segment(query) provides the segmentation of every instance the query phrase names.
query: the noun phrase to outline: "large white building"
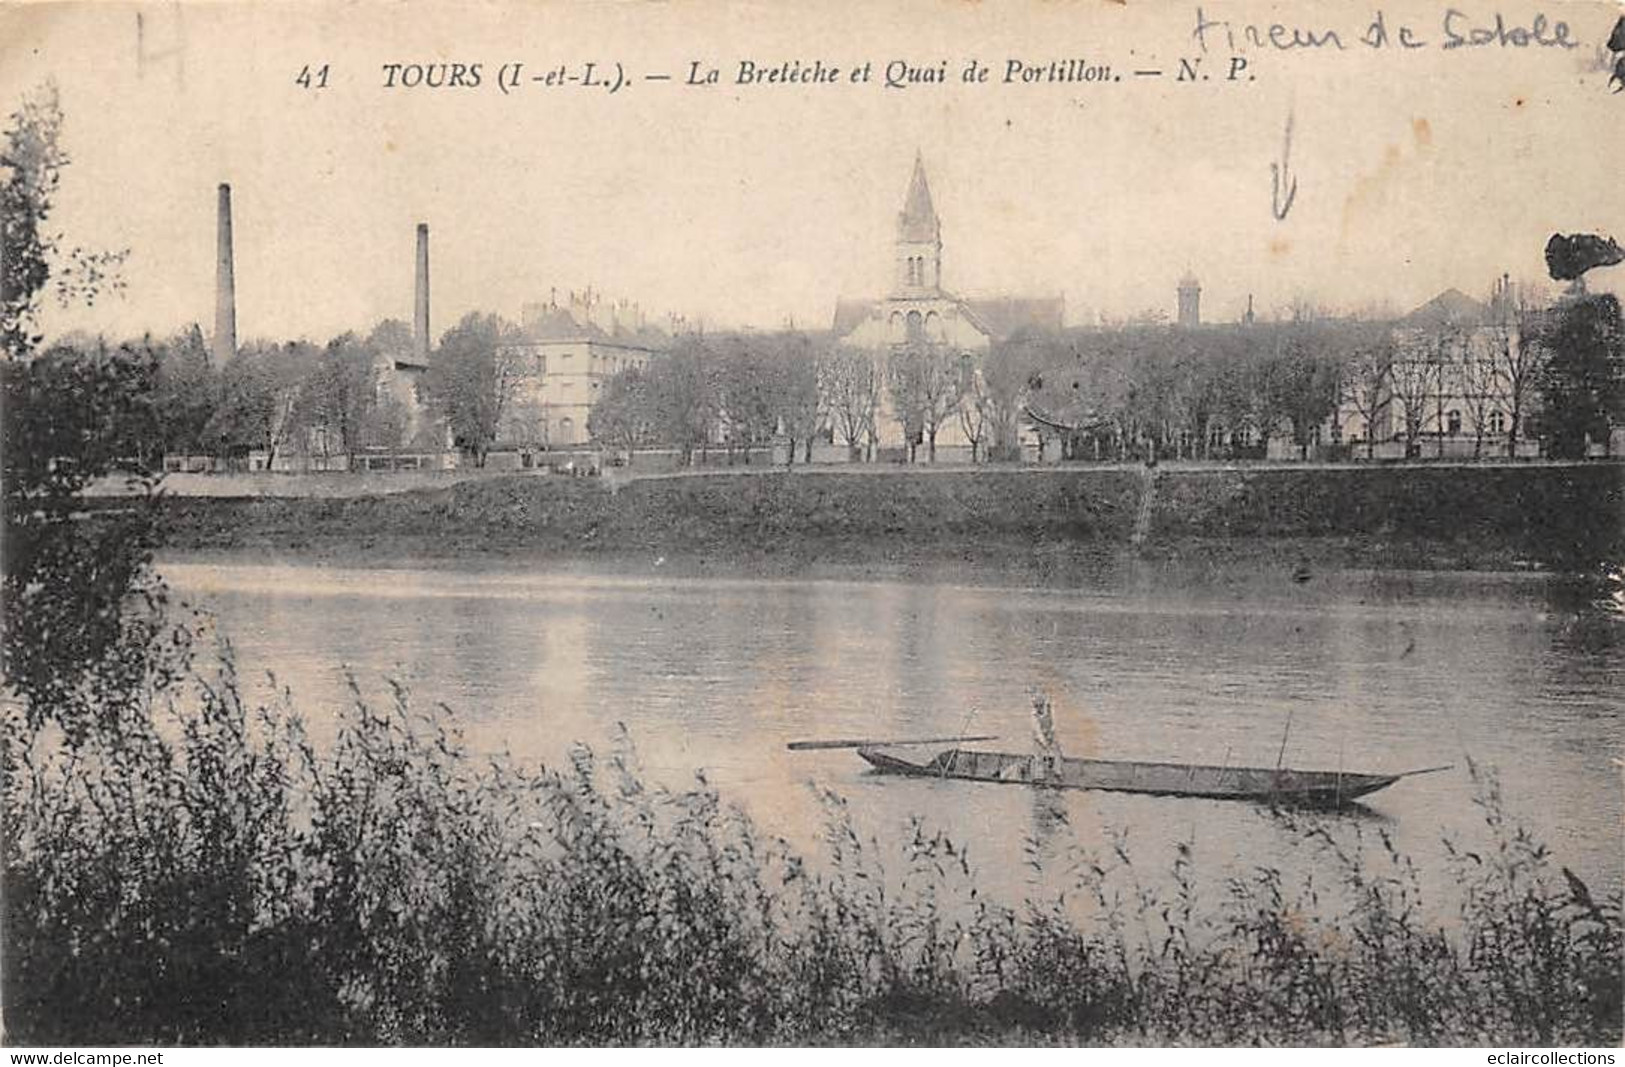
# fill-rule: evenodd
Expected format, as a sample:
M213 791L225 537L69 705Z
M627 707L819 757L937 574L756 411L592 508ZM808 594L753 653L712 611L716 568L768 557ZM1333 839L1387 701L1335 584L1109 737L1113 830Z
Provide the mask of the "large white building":
M1514 418L1508 360L1522 342L1515 317L1504 304L1512 295L1500 289L1488 304L1449 288L1392 323L1392 362L1379 383L1355 369L1345 384L1338 409L1328 429L1335 440L1350 444L1355 458L1506 456ZM1526 426L1519 427L1518 455L1536 455L1539 447ZM1530 386L1517 417L1527 424L1536 399Z
M537 448L565 448L585 444L589 441L588 416L604 384L617 373L633 367L643 368L668 335L650 325L634 304L605 302L590 290L582 294L571 293L565 305L550 297L549 302L526 305L522 311L522 340L508 351L517 362L521 377L499 428L498 447Z

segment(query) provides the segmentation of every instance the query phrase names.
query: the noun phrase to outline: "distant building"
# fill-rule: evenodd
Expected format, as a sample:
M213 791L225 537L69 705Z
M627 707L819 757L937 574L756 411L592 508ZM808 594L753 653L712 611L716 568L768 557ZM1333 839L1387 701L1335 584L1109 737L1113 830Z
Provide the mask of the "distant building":
M1191 328L1199 326L1201 322L1200 311L1200 301L1201 289L1197 278L1188 270L1178 283L1177 294L1177 323L1180 327Z
M891 293L880 299L838 300L832 329L837 339L861 348L883 350L913 342L943 343L963 352L984 352L994 342L1026 328L1057 332L1062 326L1064 303L1063 297L961 298L943 286L943 250L940 221L934 208L922 157L917 156L895 236L895 273Z
M1460 457L1504 455L1513 430L1511 406L1501 365L1507 346L1521 343L1514 318L1501 303L1510 297L1501 287L1488 305L1453 288L1442 292L1392 323L1393 362L1375 396L1362 396L1372 385L1357 379L1347 384L1339 407L1326 430L1331 443L1348 443L1355 458ZM1539 446L1526 427L1518 427L1519 455L1536 455ZM1522 419L1528 421L1535 398L1526 398Z
M650 324L634 303L607 303L590 289L581 294L570 292L567 303L559 304L555 293L547 303L527 304L522 310L522 341L509 351L518 361L522 378L499 428L497 448L554 448L578 446L589 441L588 417L601 389L610 378L626 369L646 367L652 355L667 344L670 335Z
M375 378L378 401L396 405L402 416L401 441L390 443L405 446L426 443L421 439L430 422L422 397L422 383L428 369L425 363L381 352L374 359Z
M878 299L838 299L831 333L837 341L881 355L912 345L942 346L963 356L980 357L995 343L1023 331L1057 332L1063 328L1064 299L1060 297L965 298L950 292L944 284L941 223L934 206L922 157L918 153L894 236L895 268L891 292ZM882 445L901 445L902 431L888 410L881 412L878 429ZM939 453L967 446L957 426L950 422L938 437ZM883 407L889 408L889 397L883 397Z

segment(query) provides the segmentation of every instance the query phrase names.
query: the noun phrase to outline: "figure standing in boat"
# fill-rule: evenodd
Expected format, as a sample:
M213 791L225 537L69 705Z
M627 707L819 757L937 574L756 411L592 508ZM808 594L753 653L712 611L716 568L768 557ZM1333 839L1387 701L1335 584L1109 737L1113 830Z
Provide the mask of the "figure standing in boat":
M1043 782L1058 780L1062 754L1060 745L1055 734L1052 705L1048 695L1039 689L1031 692L1033 707L1033 732L1035 752L1033 763L1033 780Z

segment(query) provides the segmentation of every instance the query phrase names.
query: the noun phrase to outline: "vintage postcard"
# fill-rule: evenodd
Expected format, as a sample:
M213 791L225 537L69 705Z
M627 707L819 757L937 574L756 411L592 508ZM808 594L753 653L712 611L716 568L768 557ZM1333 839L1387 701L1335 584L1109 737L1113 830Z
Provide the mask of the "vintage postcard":
M4 1041L16 1046L1096 1045L1617 1047L1621 1040L1622 714L1625 710L1625 8L1586 0L1184 0L344 3L0 3L0 329L4 350Z

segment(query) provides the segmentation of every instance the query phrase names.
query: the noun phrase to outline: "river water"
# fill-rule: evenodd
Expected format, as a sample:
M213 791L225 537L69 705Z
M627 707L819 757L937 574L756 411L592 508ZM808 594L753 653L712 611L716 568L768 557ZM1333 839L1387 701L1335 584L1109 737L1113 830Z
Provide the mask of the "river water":
M852 751L788 752L790 739L1000 734L1003 751L1029 750L1028 687L1042 687L1054 700L1057 734L1069 755L1274 767L1285 739L1284 764L1303 768L1393 771L1454 763L1453 771L1402 781L1330 823L1345 842L1384 829L1416 862L1434 896L1451 882L1441 838L1483 848L1486 831L1467 760L1496 772L1507 809L1549 845L1555 858L1606 892L1620 887L1622 858L1621 716L1625 706L1625 624L1609 601L1546 576L1467 574L1223 574L1125 570L1068 588L1026 588L972 582L769 580L600 574L540 569L365 569L182 562L161 568L178 594L213 611L235 647L244 679L274 671L320 734L326 710L348 700L347 671L382 698L386 676L406 682L417 701L449 704L471 749L558 761L575 740L604 749L624 722L649 777L680 787L698 770L772 833L815 851L825 813L809 782L844 795L860 831L892 843L914 813L966 844L985 882L1013 899L1055 875L1034 873L1028 858L1106 849L1125 836L1137 871L1167 871L1176 842L1190 842L1206 881L1269 866L1301 871L1320 861L1258 805L1090 793L1049 794L1012 786L876 777Z

